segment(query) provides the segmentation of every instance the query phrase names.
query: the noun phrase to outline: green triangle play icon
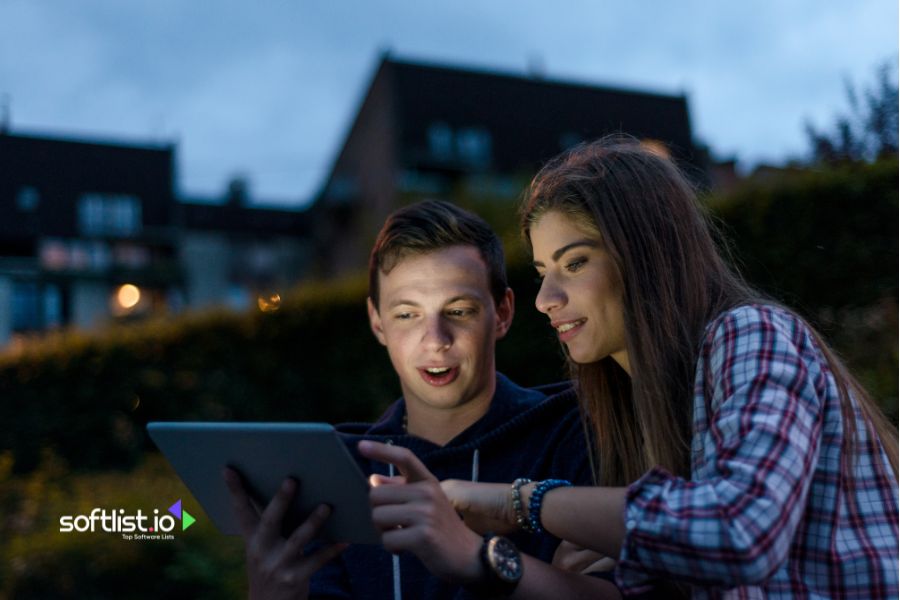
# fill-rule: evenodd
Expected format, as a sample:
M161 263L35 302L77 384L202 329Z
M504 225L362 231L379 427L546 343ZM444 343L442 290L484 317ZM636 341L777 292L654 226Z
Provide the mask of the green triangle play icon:
M195 523L196 519L186 511L182 509L182 530L185 530Z

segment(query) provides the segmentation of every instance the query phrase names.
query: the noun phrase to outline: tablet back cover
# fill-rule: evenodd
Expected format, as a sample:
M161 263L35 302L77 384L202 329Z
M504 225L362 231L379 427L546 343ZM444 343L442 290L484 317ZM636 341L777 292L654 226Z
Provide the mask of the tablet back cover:
M218 423L196 422L156 422L147 424L148 433L221 533L233 535L241 533L233 511L231 497L222 475L223 466L232 466L241 473L250 494L262 510L278 490L286 477L295 477L299 483L291 511L285 521L285 532L293 531L319 503L329 504L333 510L317 538L331 542L380 543L380 537L372 524L366 479L331 425L320 423Z

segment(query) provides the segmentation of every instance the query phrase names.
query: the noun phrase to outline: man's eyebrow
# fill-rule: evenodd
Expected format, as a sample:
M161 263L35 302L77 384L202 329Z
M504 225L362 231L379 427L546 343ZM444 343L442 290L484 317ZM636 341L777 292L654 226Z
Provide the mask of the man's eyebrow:
M400 298L390 302L386 308L388 309L392 309L398 306L407 305L405 306L419 307L420 305L419 303L412 300Z
M574 248L584 246L590 248L596 248L600 246L598 242L589 238L585 238L568 244L554 251L550 258L555 262L558 261L562 255L563 255L568 251ZM534 267L545 267L544 263L539 261L533 261L532 263Z
M455 302L462 301L480 302L481 300L477 295L471 294L460 294L453 297L446 302L446 304L451 304Z

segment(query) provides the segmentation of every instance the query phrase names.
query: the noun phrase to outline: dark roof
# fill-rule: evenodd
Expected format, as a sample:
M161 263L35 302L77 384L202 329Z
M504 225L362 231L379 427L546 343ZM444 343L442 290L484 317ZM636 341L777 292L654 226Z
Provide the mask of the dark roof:
M3 214L19 216L12 219L0 219L0 237L12 237L42 235L75 235L77 231L77 198L84 193L132 194L142 198L142 218L144 226L163 227L171 224L174 203L173 184L173 168L174 146L170 144L143 145L95 140L77 140L36 135L0 133L0 210ZM40 197L36 211L26 215L16 209L15 198L23 188L34 188Z
M306 211L238 206L231 204L219 204L181 203L183 226L189 230L223 231L232 233L257 234L304 235L308 229L308 215Z
M482 127L492 134L492 169L500 171L533 170L541 163L557 154L567 146L560 136L587 141L609 133L624 132L639 138L650 138L666 142L678 157L688 159L693 151L687 104L685 96L634 91L547 79L402 61L385 57L379 71L392 78L401 148L418 148L427 142L427 129L438 120L451 127Z

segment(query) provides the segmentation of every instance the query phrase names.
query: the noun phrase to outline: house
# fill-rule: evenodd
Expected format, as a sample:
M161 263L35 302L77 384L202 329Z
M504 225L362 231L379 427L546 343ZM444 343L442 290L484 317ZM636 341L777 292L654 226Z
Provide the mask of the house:
M89 328L111 315L122 316L156 310L179 302L185 274L177 262L175 224L177 206L173 193L173 147L169 145L142 145L61 139L0 132L0 345L13 338L67 325Z
M402 204L426 197L447 199L459 186L502 197L515 197L521 190L522 184L545 161L573 145L611 133L625 132L690 166L703 177L704 160L693 144L686 97L634 91L586 84L403 61L384 54L333 165L312 208L318 274L332 276L363 269L374 236L387 214Z
M224 204L179 201L174 192L175 147L170 144L131 144L16 134L0 131L0 346L50 330L71 326L88 329L109 321L218 305L242 309L259 305L261 310L272 309L271 300L303 277L309 260L307 215L301 211L252 207L240 182L233 182Z

